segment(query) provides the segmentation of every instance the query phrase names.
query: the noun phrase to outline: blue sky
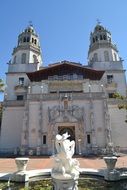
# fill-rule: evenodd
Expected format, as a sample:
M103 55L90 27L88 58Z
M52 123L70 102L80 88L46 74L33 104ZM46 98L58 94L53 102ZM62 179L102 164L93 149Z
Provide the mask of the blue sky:
M124 68L127 69L127 60L126 56L127 52L127 10L127 0L61 0L0 0L0 19L1 27L0 62L0 78L3 78L5 81L5 74L7 71L7 63L11 58L11 54L13 49L17 44L17 38L20 33L28 24L31 20L40 38L43 60L43 65L46 66L47 64L59 61L64 60L79 62L83 64L87 64L87 55L89 44L89 39L90 33L94 28L97 22L96 20L100 18L101 24L111 31L113 40L117 45L119 51L120 57L124 58Z

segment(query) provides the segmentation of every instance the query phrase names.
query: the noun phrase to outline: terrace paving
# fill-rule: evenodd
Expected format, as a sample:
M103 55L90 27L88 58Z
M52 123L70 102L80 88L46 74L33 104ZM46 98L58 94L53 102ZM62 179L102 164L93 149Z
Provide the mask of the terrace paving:
M98 157L81 157L76 156L76 158L79 162L80 164L80 168L88 168L101 169L106 168L106 165L103 159L104 158ZM39 169L43 169L52 168L53 164L53 158L51 157L29 157L30 159L27 166L27 170ZM14 172L18 169L16 169L15 158L0 158L0 173L5 172ZM118 157L118 160L116 164L116 167L127 167L127 155L123 155L123 156Z

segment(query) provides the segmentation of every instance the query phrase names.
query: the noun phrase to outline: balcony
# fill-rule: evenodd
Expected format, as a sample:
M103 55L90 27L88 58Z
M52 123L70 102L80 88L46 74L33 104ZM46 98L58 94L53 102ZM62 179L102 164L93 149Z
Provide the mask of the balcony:
M106 83L105 86L108 90L113 90L117 88L117 83L113 82L109 83Z
M14 87L15 91L16 94L23 93L23 94L26 93L27 87L28 86L26 86L22 84L23 85L17 85Z
M7 100L3 102L3 106L8 107L21 107L25 105L25 101L24 100L20 101L14 100Z

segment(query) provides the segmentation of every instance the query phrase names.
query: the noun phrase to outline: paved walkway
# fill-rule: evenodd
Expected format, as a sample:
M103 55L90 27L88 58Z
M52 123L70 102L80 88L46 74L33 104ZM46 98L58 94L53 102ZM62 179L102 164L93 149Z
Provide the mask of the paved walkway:
M106 167L105 163L103 159L98 157L89 157L91 158L85 157L76 157L80 163L80 167L83 168L93 168L97 169L106 168ZM27 170L37 169L41 169L52 168L53 164L53 159L50 157L40 157L38 158L30 158L29 162L28 163ZM16 171L16 167L15 160L14 158L0 158L0 173L3 172L12 172ZM127 156L123 156L119 157L117 162L116 167L127 167Z

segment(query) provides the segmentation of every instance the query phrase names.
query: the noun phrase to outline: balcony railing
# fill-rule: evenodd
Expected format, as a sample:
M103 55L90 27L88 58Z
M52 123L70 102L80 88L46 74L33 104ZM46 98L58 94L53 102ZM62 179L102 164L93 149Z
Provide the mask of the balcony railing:
M16 90L20 89L21 91L21 89L26 90L27 88L28 87L22 84L20 84L15 86L15 90Z
M6 100L6 102L5 100L3 104L6 108L6 106L11 107L15 106L14 107L24 106L25 104L24 100L19 100L21 101L15 100Z

